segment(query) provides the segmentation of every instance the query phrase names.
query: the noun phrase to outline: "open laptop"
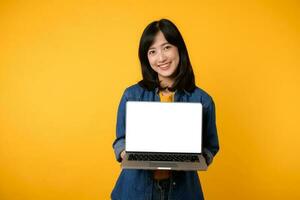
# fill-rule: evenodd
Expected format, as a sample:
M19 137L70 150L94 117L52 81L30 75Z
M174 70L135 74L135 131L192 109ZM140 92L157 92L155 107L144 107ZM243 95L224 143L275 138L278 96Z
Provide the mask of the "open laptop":
M147 169L170 170L183 170L187 171L194 170L207 170L207 165L202 153L202 103L171 102L152 102L128 101L126 104L126 134L125 151L126 153L121 165L125 169Z

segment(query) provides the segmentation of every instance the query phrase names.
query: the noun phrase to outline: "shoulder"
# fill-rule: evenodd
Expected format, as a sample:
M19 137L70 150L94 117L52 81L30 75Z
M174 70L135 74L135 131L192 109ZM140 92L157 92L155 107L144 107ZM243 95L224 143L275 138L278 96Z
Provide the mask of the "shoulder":
M204 107L207 107L211 105L212 103L213 105L213 100L212 98L206 91L199 87L196 87L193 92L190 93L191 97L196 99L202 103Z
M142 87L137 83L137 84L132 85L126 88L124 92L124 96L128 99L130 99L141 96L141 94L145 92L145 89Z
M196 87L195 90L190 94L201 97L203 100L210 101L212 100L212 97L204 90L202 88Z
M145 90L145 89L141 87L138 83L132 85L128 87L127 87L125 91L128 92L140 92L144 90Z

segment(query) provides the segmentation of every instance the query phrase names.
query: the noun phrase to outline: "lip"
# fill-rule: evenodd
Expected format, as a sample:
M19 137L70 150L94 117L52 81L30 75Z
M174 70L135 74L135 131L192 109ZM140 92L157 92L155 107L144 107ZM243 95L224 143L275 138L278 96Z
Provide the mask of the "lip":
M165 63L157 66L159 67L159 68L163 70L167 70L170 66L170 63Z

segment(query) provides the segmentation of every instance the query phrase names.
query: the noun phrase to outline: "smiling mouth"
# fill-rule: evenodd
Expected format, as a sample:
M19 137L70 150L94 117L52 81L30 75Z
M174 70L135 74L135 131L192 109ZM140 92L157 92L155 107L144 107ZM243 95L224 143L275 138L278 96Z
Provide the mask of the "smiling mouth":
M165 70L169 68L170 67L170 63L164 63L166 64L158 65L158 66L160 69Z

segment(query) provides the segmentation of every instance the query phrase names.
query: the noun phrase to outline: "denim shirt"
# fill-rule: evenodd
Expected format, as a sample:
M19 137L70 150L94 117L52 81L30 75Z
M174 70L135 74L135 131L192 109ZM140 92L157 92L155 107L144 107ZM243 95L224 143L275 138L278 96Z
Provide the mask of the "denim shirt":
M212 98L204 91L197 87L193 92L181 91L175 91L174 102L198 102L202 103L203 109L203 142L202 151L208 166L212 163L214 157L219 149L219 145L215 120L215 107ZM114 200L151 200L153 184L153 170L147 170L123 169L111 194L111 198ZM125 123L126 101L160 101L160 98L158 94L158 89L151 91L144 89L140 85L136 84L129 87L125 90L120 102L117 115L116 138L113 144L115 154L117 162L121 162L120 154L125 148ZM171 187L169 191L169 200L199 200L204 199L197 172L195 171L172 171L171 182Z

